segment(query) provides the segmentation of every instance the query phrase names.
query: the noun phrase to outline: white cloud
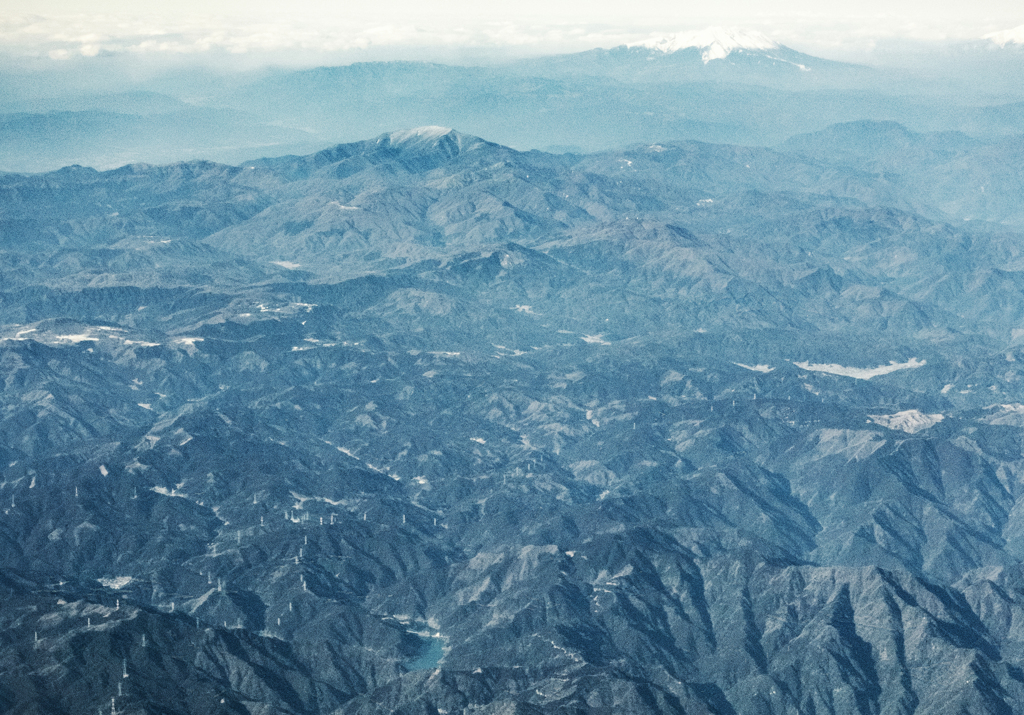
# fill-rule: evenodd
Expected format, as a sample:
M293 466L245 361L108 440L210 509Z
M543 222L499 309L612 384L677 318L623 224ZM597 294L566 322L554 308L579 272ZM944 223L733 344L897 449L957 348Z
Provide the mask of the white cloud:
M1015 28L991 33L985 36L985 39L988 39L1002 47L1008 44L1024 44L1024 24Z
M161 20L145 18L76 15L60 17L26 16L0 19L0 43L8 52L62 59L124 53L183 55L213 52L240 54L286 52L339 53L406 47L471 48L516 48L546 52L581 50L599 46L613 46L637 39L637 32L572 25L534 25L487 21L473 24L423 24L412 22L359 22L350 18L312 22L295 18L287 22L271 22L255 19L238 21L227 18L196 18Z

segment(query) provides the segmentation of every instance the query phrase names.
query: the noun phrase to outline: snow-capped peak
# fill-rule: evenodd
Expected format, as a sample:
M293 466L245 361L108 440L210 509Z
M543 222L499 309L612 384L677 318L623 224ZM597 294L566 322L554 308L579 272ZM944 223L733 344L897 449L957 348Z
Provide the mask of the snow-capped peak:
M1008 44L1019 44L1024 45L1024 24L1015 28L992 33L985 35L983 39L987 39L1003 48Z
M412 129L392 132L389 136L393 145L416 142L431 141L438 139L453 132L453 128L438 126L425 126Z
M421 153L430 153L439 152L450 157L472 150L487 146L487 142L475 136L460 133L452 128L437 126L425 126L411 129L395 131L379 136L373 143L378 147L390 147L404 152Z
M667 54L686 48L697 48L702 50L702 58L705 64L712 60L726 58L733 50L769 50L778 49L781 45L759 32L748 30L713 27L709 27L704 30L680 33L670 35L654 36L644 41L627 45L629 47L643 47L663 52Z

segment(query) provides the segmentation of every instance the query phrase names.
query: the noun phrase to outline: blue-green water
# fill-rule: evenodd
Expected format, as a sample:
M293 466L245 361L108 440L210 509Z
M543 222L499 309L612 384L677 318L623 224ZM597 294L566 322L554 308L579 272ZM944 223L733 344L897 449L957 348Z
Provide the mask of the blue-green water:
M406 667L410 670L432 669L438 666L444 655L445 637L421 637L421 650L417 657L407 663Z

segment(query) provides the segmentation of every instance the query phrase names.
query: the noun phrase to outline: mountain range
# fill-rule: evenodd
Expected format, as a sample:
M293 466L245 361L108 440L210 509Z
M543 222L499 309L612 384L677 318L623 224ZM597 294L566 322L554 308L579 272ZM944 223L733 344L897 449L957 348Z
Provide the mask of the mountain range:
M14 713L577 713L1024 713L1024 550L1022 274L1019 142L913 130L892 122L857 121L790 138L773 149L687 141L648 143L588 154L527 152L437 125L397 131L311 153L227 164L203 161L0 175L0 365L4 386L0 431L1 710Z

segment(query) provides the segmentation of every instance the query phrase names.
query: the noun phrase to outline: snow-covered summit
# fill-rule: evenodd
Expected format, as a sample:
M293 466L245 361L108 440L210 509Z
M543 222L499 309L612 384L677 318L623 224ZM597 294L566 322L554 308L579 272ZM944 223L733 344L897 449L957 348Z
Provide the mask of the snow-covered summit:
M1008 44L1015 44L1024 45L1024 24L1018 27L985 35L983 39L989 40L1001 47L1005 47Z
M416 172L423 172L435 169L458 157L474 151L489 148L497 148L497 146L476 136L461 133L449 127L433 126L423 126L415 128L394 131L383 134L374 139L348 146L351 151L368 156L377 157L373 160L396 161L406 169Z
M433 126L425 126L416 128L392 132L388 135L392 144L401 144L418 142L423 141L429 142L434 141L446 135L452 134L454 131L451 127Z
M705 64L712 60L725 58L735 50L773 50L781 47L778 43L758 31L728 28L710 27L703 30L652 37L644 41L627 45L629 47L642 47L663 52L667 54L688 48L702 49L702 58Z
M435 126L425 126L411 129L395 131L379 136L374 142L378 148L385 146L404 151L421 152L431 152L440 150L449 155L453 155L488 145L486 141L478 137L461 133L449 127Z

